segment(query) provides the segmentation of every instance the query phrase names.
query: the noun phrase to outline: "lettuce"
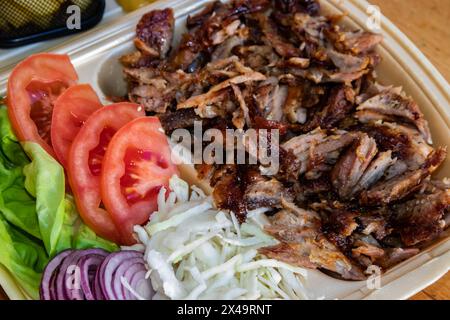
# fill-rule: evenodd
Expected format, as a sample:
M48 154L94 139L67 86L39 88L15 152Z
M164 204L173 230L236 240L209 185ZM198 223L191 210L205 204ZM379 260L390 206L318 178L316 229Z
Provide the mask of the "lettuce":
M33 298L39 298L38 290L42 272L49 259L63 250L70 249L102 248L109 251L113 251L119 249L116 245L97 236L81 219L71 196L65 193L65 178L64 171L60 164L54 159L38 144L31 142L19 143L12 130L5 107L0 106L0 264L8 270L27 295Z
M43 245L40 241L29 236L19 230L10 224L0 216L0 262L14 277L17 282L29 297L35 299L39 298L38 290L43 269L48 261L48 257Z
M35 200L27 191L24 187L25 177L23 173L23 167L29 163L26 153L24 152L12 131L5 107L0 107L0 132L1 136L0 145L0 211L8 222L22 230L37 238L41 237L35 206Z

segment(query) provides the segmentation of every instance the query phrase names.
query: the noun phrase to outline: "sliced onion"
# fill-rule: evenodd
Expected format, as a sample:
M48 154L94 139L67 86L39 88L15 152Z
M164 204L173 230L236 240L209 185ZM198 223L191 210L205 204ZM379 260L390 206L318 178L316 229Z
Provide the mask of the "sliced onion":
M40 300L52 300L56 299L55 292L54 293L55 274L61 263L67 256L73 252L72 250L67 250L62 252L56 256L49 262L44 270L41 282L40 289Z
M84 256L97 255L104 255L107 253L103 250L99 249L90 249L86 250L80 250L74 251L70 254L62 261L61 266L57 275L55 284L56 288L56 300L84 300L85 298L84 293L81 287L81 271L78 265L78 261Z
M99 279L103 294L107 300L117 300L113 287L113 282L118 280L114 279L114 274L119 265L125 260L128 260L139 257L143 260L143 255L141 252L133 251L122 251L113 253L106 258L103 262L99 269Z
M86 250L70 250L62 252L49 262L44 271L40 289L40 297L44 300L133 300L142 295L146 299L152 297L153 291L149 280L145 279L147 271L142 252L134 251L123 251L110 254L103 250L97 249L90 249Z
M108 254L101 254L103 255L96 254L84 255L78 262L77 266L78 265L80 269L80 280L81 288L84 294L85 300L96 300L95 289L95 279L97 271L99 267L104 260Z
M112 284L115 297L118 300L126 300L126 291L122 284L121 279L124 275L126 271L131 269L135 270L134 274L135 273L140 270L145 270L145 266L144 262L143 257L139 257L127 260L124 260L117 268L114 274L114 280Z
M150 280L145 278L147 271L145 268L134 275L131 279L130 283L130 287L144 299L151 299L154 294L154 291L151 285L151 284ZM136 300L135 294L131 293L132 297L134 297L130 300Z
M126 271L123 276L126 281L130 284L131 288L134 288L132 283L135 283L135 279L140 276L139 274L142 270L142 266L138 265L134 265L134 266ZM124 295L126 300L136 300L136 298L134 294L127 288L123 285L121 279L119 279L123 289ZM144 272L144 278L147 271L144 265L145 274Z

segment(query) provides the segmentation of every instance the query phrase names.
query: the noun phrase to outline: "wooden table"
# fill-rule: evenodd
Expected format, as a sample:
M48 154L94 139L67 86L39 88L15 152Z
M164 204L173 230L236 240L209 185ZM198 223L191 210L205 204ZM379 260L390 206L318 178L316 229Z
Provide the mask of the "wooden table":
M437 68L448 81L450 81L450 29L448 25L450 21L450 0L369 0L371 3L379 6L382 13L409 37ZM450 300L450 273L447 273L442 279L411 298L414 300Z
M379 6L383 14L387 17L395 24L410 38L438 69L449 82L450 80L450 28L447 26L450 21L450 0L369 0L370 2ZM450 273L447 273L442 279L411 298L414 300L450 300ZM4 295L0 287L0 301Z

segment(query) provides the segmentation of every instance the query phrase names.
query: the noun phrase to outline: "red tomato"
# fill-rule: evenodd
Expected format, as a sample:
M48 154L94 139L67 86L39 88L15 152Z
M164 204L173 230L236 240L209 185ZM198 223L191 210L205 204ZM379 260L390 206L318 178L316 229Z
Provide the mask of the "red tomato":
M102 108L93 113L84 124L73 141L69 154L68 165L68 174L70 185L72 189L79 212L84 222L94 230L99 235L117 243L124 243L113 221L107 211L103 209L100 191L100 176L102 168L102 163L105 152L111 139L118 130L129 122L137 118L146 116L143 110L139 105L128 103L117 103Z
M111 140L103 160L101 180L101 192L103 203L111 216L127 244L135 243L133 236L133 226L147 223L151 213L157 210L157 196L162 186L168 189L169 178L178 173L176 167L171 161L171 152L165 135L158 118L154 117L147 117L134 120L121 128Z
M53 113L51 127L51 140L54 151L61 164L67 169L67 163L71 145L79 131L90 115L103 106L95 92L89 84L81 84L71 87L61 94L54 103Z
M53 106L54 102L59 95L69 87L75 84L78 79L77 74L67 55L43 53L30 56L15 67L10 76L8 82L7 102L8 108L8 114L15 132L21 141L31 141L39 143L44 149L52 155L54 155L51 145L50 128L52 117Z

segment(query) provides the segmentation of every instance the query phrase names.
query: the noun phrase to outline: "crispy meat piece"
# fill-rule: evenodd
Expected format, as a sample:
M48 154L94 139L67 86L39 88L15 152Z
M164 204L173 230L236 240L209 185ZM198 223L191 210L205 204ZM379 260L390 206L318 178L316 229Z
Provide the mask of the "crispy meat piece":
M272 46L277 53L282 57L288 58L293 57L298 57L300 54L300 50L293 45L282 38L277 29L275 22L268 17L262 14L261 13L258 17L259 22L261 26L262 31L264 35L263 39L266 45Z
M210 18L211 15L221 7L223 6L222 2L220 1L213 1L209 3L201 10L201 11L194 15L189 15L186 22L186 25L188 29L192 29L192 28L201 26L206 20Z
M354 147L349 149L339 160L333 169L331 175L331 180L336 191L342 199L348 200L354 196L357 190L356 186L377 153L377 148L375 140L371 138L366 134L361 134Z
M296 178L300 175L306 172L308 165L309 156L310 154L309 150L312 144L317 144L325 139L326 133L322 130L318 129L309 133L299 136L297 136L282 144L281 148L288 152L292 153L293 157L295 157L294 161L292 161L294 165L290 164L287 172L287 174ZM294 168L296 171L294 172Z
M346 99L345 90L345 86L337 86L331 90L330 96L329 96L327 104L321 111L316 113L302 128L303 132L307 132L319 127L323 129L330 129L334 127L348 115L353 109L353 105Z
M323 223L322 229L327 238L334 244L338 247L345 252L349 250L350 243L348 237L350 237L354 231L358 228L358 224L355 219L358 215L356 213L348 211L344 209L338 208L332 208L331 212L327 214Z
M344 49L349 51L356 55L374 50L377 45L382 42L383 36L379 34L376 34L368 32L360 31L355 32L345 32L343 37L341 37L338 47L341 43Z
M244 15L251 14L267 10L270 6L270 0L235 0L233 3L232 9L231 11L231 15L240 15L238 16Z
M232 84L231 86L236 99L238 101L239 107L233 114L233 118L232 121L235 127L239 129L243 129L245 125L250 126L251 124L251 120L249 114L249 110L245 101L244 95L240 89L237 85Z
M265 45L250 45L248 46L242 46L236 47L233 51L244 63L244 64L258 72L270 72L272 66L276 64L280 59L271 46Z
M362 234L367 235L373 235L377 240L381 240L391 233L393 229L389 225L387 219L383 215L375 213L371 213L367 214L361 215L357 218L362 229Z
M287 95L284 106L283 111L287 119L292 123L298 123L302 124L306 122L307 114L307 110L302 107L303 89L301 86L289 86L288 88Z
M164 113L172 102L176 100L179 95L183 94L187 94L194 79L192 76L185 73L181 70L174 72L168 72L155 68L147 67L145 68L124 68L124 72L129 82L129 97L130 101L140 104L144 107L146 111L160 113Z
M261 177L259 180L249 185L246 189L244 197L244 200L248 209L251 210L264 207L279 208L281 205L281 200L286 194L283 186L278 180L274 179L265 179Z
M189 33L185 34L182 39L180 45L176 54L171 57L170 63L173 69L180 68L189 72L196 72L206 64L208 56L213 52L217 45L222 43L231 36L239 32L238 26L239 18L244 15L261 11L267 9L270 3L268 0L236 0L226 4L216 2L202 12L188 20Z
M212 45L216 45L220 44L224 42L230 37L235 35L237 31L241 24L240 20L235 20L230 23L218 31L214 33L211 37Z
M397 159L396 163L391 166L386 174L387 178L391 178L403 173L407 170L414 170L420 167L426 160L429 155L433 150L431 146L427 144L418 131L413 128L397 124L397 123L386 122L384 123L372 123L368 126L361 127L361 130L365 132L370 136L375 139L380 150L384 152L392 151L392 157Z
M369 257L372 262L373 262L382 257L385 255L385 250L379 247L359 240L355 242L355 246L357 247L351 250L352 254L353 257L358 258L361 256L365 256Z
M134 102L143 106L147 112L148 111L160 113L164 113L172 100L172 96L169 94L165 94L164 91L166 88L163 82L154 82L158 85L139 85L133 88L129 93L129 97L130 101Z
M390 167L395 164L396 158L392 159L392 152L390 151L380 152L374 160L370 164L368 168L367 168L355 187L352 193L356 194L362 191L362 190L366 190L371 186L381 179L385 173L388 169Z
M341 132L327 136L325 130L317 129L303 135L297 136L282 144L283 153L289 153L281 158L281 171L279 176L289 181L297 178L302 174L308 172L310 176L306 176L311 180L318 178L318 172L331 170L330 166L335 164L339 156L342 149L350 144L358 137L354 133Z
M375 186L361 194L360 202L364 205L375 205L388 204L391 202L399 200L417 190L423 180L431 175L440 165L444 160L446 156L446 149L440 148L435 151L428 157L426 161L419 169L408 171L401 175L388 180L379 182Z
M257 72L253 72L251 73L243 74L226 80L211 88L207 93L191 97L187 100L178 104L176 109L194 108L205 107L209 104L213 103L217 97L220 91L226 89L232 85L232 84L236 85L247 82L256 81L262 81L267 78L262 74Z
M260 248L259 252L271 258L278 259L296 265L308 268L320 268L328 270L337 274L345 279L356 280L363 280L365 276L358 267L354 266L348 258L340 252L338 248L329 241L326 238L320 231L320 218L316 212L301 209L290 203L289 208L280 211L271 218L271 224L265 227L265 231L281 242L280 244L270 247Z
M448 208L450 208L450 189L438 190L431 194L418 195L413 199L397 205L394 208L396 216L394 217L396 225L399 229L402 240L408 247L424 241L430 240L439 234L445 228L444 216Z
M174 16L172 9L165 9L163 10L155 10L148 13L143 16L137 25L136 30L135 46L143 53L152 57L159 58L164 58L169 51L173 40Z
M432 144L431 136L428 124L418 106L412 99L403 96L391 91L386 91L374 97L369 99L359 106L357 108L358 111L370 111L372 115L376 113L380 114L380 120L386 120L393 119L396 117L408 123L410 123L417 127L417 128L427 143Z
M283 120L283 111L285 103L287 98L288 92L287 86L283 85L279 85L277 78L272 77L260 83L254 94L255 102L259 109L261 114L268 120L279 121Z
M304 12L312 16L319 14L320 9L320 5L318 1L314 0L276 0L275 3L275 8L279 10L284 13Z
M194 121L199 121L202 119L196 115L193 109L180 109L182 110L171 111L159 114L158 116L164 129L167 135L172 132L176 129L183 128L189 128L194 126Z
M214 51L211 56L211 61L214 61L229 58L234 48L240 46L244 45L245 38L235 35L230 37L217 47Z
M214 172L211 184L214 187L213 194L214 201L217 206L222 209L227 209L233 211L237 216L240 221L245 221L246 209L244 199L244 193L239 177L238 169L236 165L225 165Z
M370 58L366 57L360 57L341 53L335 50L328 50L327 53L328 57L332 60L333 64L338 68L341 73L347 73L347 74L361 71L366 69L370 62Z

